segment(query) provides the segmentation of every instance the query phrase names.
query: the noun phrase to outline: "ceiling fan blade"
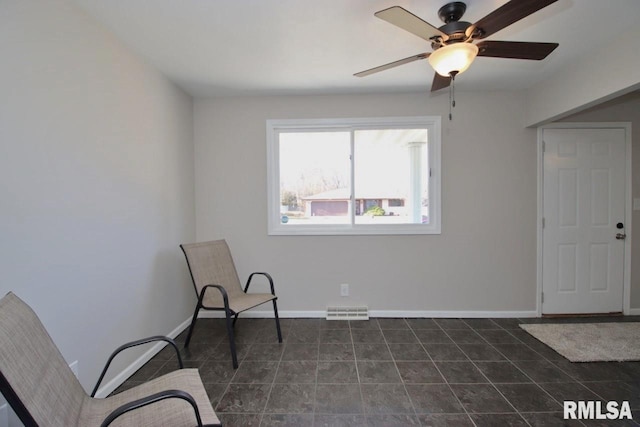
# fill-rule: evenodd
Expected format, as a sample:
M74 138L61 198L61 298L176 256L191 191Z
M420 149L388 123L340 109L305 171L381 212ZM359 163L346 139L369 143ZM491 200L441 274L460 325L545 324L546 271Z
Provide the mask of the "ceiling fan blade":
M431 53L422 53L420 54L409 57L396 61L381 66L375 67L355 74L353 76L362 77L392 68L405 64L418 60L426 59Z
M375 16L401 28L415 35L428 41L430 41L435 37L440 37L445 41L448 39L448 35L400 6L394 6L377 12L376 11Z
M434 92L441 89L445 88L449 86L451 82L451 77L444 77L437 73L435 73L431 88L431 92Z
M487 37L512 24L557 1L558 0L511 0L499 8L484 17L468 28L466 31L467 36L469 36L479 29L479 34L474 38L479 39Z
M476 44L479 49L478 56L501 58L523 59L532 60L541 60L545 58L560 45L557 43L519 42L503 41L483 41Z

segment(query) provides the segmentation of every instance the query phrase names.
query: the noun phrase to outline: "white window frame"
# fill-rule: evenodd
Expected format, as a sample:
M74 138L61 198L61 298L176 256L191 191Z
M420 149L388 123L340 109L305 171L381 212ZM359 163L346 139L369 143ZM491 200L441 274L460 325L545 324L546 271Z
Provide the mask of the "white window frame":
M267 179L268 235L391 235L420 234L441 234L441 116L416 116L411 117L346 118L334 119L302 119L266 120L267 144ZM282 224L280 212L279 134L284 132L351 131L369 129L406 129L425 128L428 133L428 155L430 172L429 185L429 224L320 224L306 225ZM353 187L354 159L352 155L351 162L351 207L354 203ZM350 148L353 154L353 140Z

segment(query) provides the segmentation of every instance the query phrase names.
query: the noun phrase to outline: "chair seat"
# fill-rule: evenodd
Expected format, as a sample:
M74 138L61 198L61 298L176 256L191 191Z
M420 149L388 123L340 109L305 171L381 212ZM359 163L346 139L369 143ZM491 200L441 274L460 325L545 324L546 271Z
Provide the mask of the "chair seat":
M121 405L164 390L175 389L182 390L190 394L196 401L204 425L221 424L213 410L197 369L180 369L110 397L103 399L88 398L83 405L78 426L99 426L106 416ZM197 424L192 406L182 399L173 398L154 403L142 408L127 413L116 419L111 425L115 427L130 426L157 426L192 427Z
M267 293L249 293L245 294L229 295L229 306L232 311L236 313L239 313L264 303L272 300L276 298L273 294ZM215 289L208 289L203 302L204 309L224 309L224 306L220 304L219 299L214 299L213 294L217 293L219 296L219 292Z

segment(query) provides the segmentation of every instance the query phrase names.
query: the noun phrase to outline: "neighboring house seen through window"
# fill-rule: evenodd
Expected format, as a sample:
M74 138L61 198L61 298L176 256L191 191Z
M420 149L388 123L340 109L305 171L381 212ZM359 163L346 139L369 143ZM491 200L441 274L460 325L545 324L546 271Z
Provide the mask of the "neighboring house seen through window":
M313 234L440 234L440 117L398 117L392 118L291 120L267 120L268 152L268 228L271 235Z

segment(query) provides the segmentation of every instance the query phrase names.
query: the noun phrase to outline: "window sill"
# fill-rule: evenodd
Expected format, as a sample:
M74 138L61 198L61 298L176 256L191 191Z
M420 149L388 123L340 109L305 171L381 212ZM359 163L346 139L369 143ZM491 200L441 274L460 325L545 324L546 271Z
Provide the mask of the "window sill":
M368 225L328 226L291 226L273 225L269 227L268 235L285 235L294 236L298 235L302 236L309 235L418 235L441 234L441 228L435 226L416 224L404 224L402 225L380 225L372 226Z

